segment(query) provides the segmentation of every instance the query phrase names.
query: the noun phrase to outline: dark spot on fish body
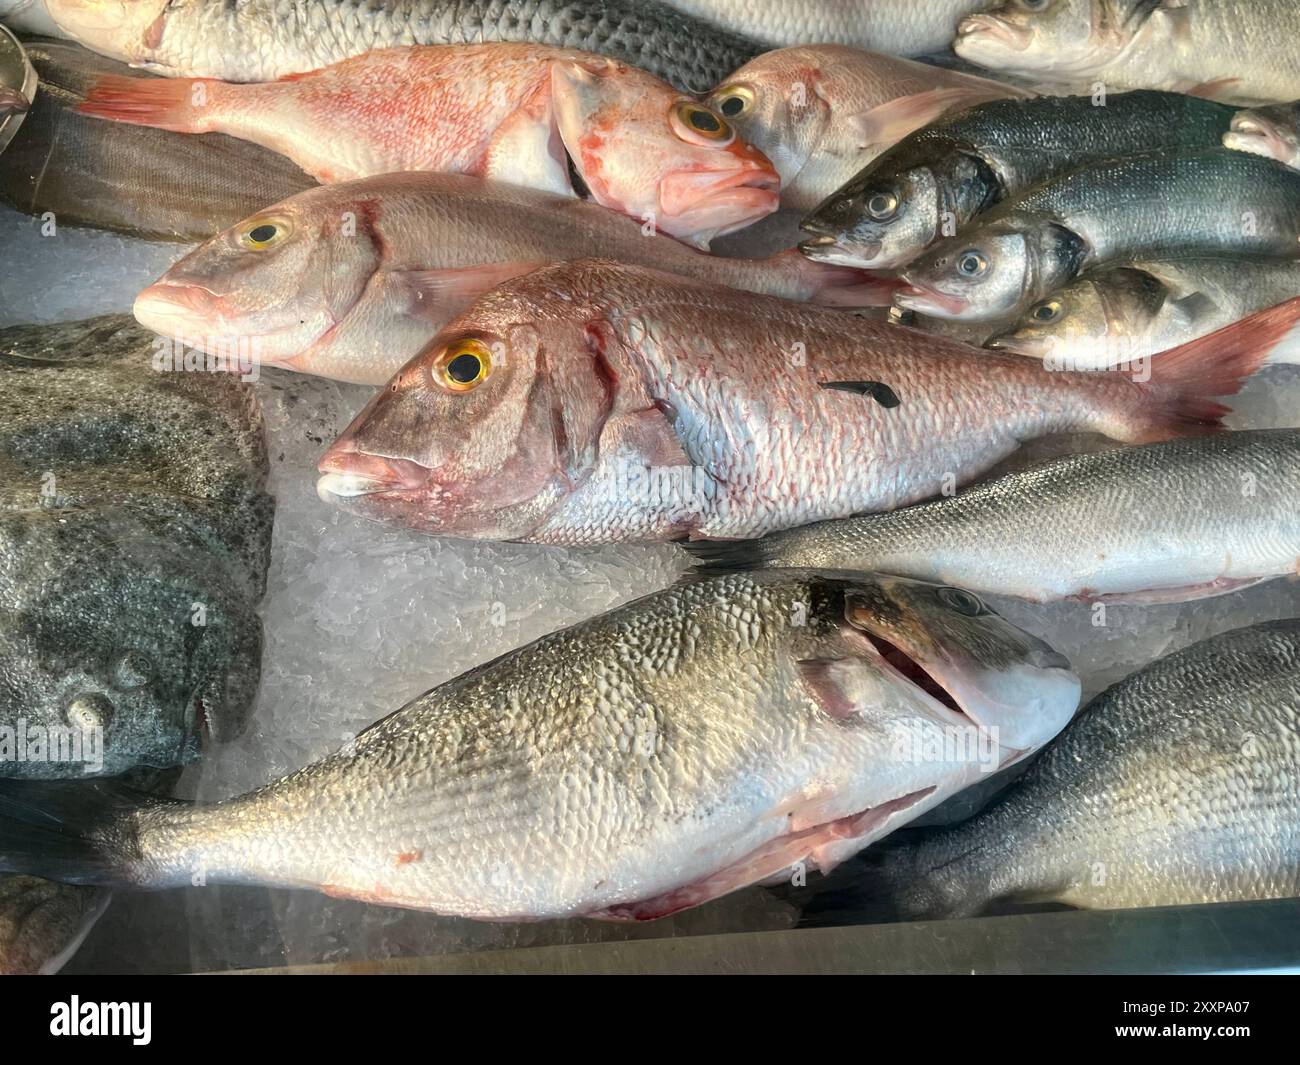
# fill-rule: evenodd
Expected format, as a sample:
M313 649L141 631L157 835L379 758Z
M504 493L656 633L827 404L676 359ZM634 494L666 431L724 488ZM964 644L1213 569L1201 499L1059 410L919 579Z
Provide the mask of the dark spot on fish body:
M901 401L896 392L887 385L881 382L869 381L858 381L854 382L821 382L819 386L823 389L848 392L873 399L885 409L894 409L901 405Z

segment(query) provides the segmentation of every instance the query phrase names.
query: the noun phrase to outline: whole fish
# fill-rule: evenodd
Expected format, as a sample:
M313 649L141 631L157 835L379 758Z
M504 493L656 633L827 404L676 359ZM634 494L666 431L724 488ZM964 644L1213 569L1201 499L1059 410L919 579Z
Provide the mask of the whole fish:
M1085 167L1006 202L981 217L973 228L937 243L905 269L896 303L921 313L977 321L1008 316L1045 297L1091 267L1111 261L1202 254L1291 258L1300 257L1300 174L1276 162L1220 148L1209 152L1131 157Z
M1252 313L1300 296L1300 261L1229 259L1215 257L1127 263L1093 270L1029 308L1010 329L988 338L985 347L1044 359L1052 368L1102 369L1148 357L1224 328ZM1276 347L1269 360L1273 362L1294 362L1300 354L1300 344L1290 341Z
M758 44L651 0L238 0L45 0L50 15L63 31L101 54L171 76L208 77L240 82L261 82L315 70L374 50L395 46L530 43L595 52L644 68L687 91L699 93L762 50Z
M249 388L228 373L168 372L154 337L123 316L74 323L0 330L0 776L43 778L118 774L141 765L167 767L196 760L205 736L221 741L240 734L257 691L262 630L256 611L269 563L273 502L264 490L268 462L259 411Z
M873 158L908 134L951 110L959 110L993 99L1026 95L1023 91L990 80L855 48L825 44L811 47L784 48L764 54L739 69L706 97L710 107L733 123L739 134L770 157L780 174L783 207L808 210L840 187Z
M949 583L980 593L1008 595L1039 602L1066 599L1172 602L1209 597L1296 572L1300 549L1300 429L1237 432L1066 457L966 489L956 495L885 514L863 516L790 530L750 543L692 544L691 551L710 565L802 567L886 572Z
M762 261L712 257L666 236L648 236L638 222L591 203L461 175L402 173L316 188L259 212L183 258L135 300L136 319L163 335L192 339L198 347L237 336L254 344L261 362L353 382L383 384L444 326L495 284L546 263L594 254L760 292L827 303L888 303L889 285L873 284L857 271L814 264L793 250Z
M900 141L817 207L802 224L809 237L801 247L807 256L822 261L887 269L903 266L939 237L964 230L975 216L1006 200L1085 165L1146 152L1209 149L1219 145L1233 118L1232 108L1180 94L1142 91L1104 96L1055 97L994 101L941 119Z
M280 151L322 182L337 182L397 171L420 170L469 174L571 195L573 171L596 201L705 249L713 237L739 229L777 209L779 178L768 159L737 136L725 119L647 72L592 54L532 45L497 45L397 48L378 51L314 72L266 84L244 85L213 81L102 78L78 108L81 113L186 133L224 132Z
M1300 315L1300 300L1249 320L1212 350L1176 351L1153 361L1149 375L1047 373L1036 361L996 354L881 322L601 261L582 261L545 268L498 286L448 326L374 398L322 458L318 493L354 511L444 535L568 544L745 536L869 510L889 509L937 494L949 478L964 482L1013 452L1022 441L1060 431L1088 428L1131 443L1211 431L1225 409L1205 397L1231 393Z
M283 155L221 134L190 136L94 119L76 112L91 84L104 75L127 73L127 68L73 43L44 40L27 43L27 53L41 80L41 88L23 125L5 151L0 172L0 200L35 217L51 211L60 224L89 226L121 232L145 239L196 242L207 238L263 207L316 184Z
M870 892L889 899L903 917L975 916L996 903L1058 903L1078 908L1117 909L1295 897L1300 891L1300 716L1300 622L1287 619L1229 631L1157 661L1098 695L1014 785L989 809L961 825L884 855L872 870L854 870Z
M1230 131L1223 137L1223 143L1229 148L1272 158L1295 169L1300 169L1300 103L1295 102L1242 111L1233 117Z
M75 953L109 904L110 895L103 889L62 884L31 877L2 875L0 879L0 975L45 975L57 973Z
M921 4L910 0L802 0L798 3L774 3L769 0L666 0L673 7L734 32L775 47L806 44L839 44L904 56L920 56L947 51L955 39L958 22L965 16L989 6L989 0L927 0Z
M68 880L156 888L188 883L200 867L208 881L315 888L337 896L485 919L528 919L579 916L650 920L800 867L826 870L971 783L1035 750L1059 731L1078 706L1079 684L1062 655L998 617L970 594L893 578L837 578L795 572L723 576L679 585L541 639L441 685L369 728L341 751L251 793L207 806L115 794L111 789L11 783L0 789L0 867ZM952 734L975 741L928 760L897 755L903 741Z
M1148 88L1212 94L1221 99L1245 103L1290 101L1300 97L1300 45L1288 30L1297 15L1295 0L1251 0L1247 3L1227 3L1215 0L1011 0L986 13L973 15L961 22L954 47L960 58L1003 73L1075 84L1103 83L1120 88Z

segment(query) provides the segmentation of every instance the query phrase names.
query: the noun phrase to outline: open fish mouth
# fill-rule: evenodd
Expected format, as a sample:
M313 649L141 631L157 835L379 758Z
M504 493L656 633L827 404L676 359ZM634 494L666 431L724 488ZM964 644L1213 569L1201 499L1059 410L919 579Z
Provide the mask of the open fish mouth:
M954 317L960 316L969 306L969 300L965 298L946 294L931 286L914 281L903 276L903 287L895 294L895 303L907 310L923 313Z
M433 471L411 460L370 454L357 451L329 451L322 459L318 468L322 475L317 482L317 494L324 502L343 502L360 497L416 491L424 487L432 476Z
M995 351L1016 354L1039 359L1046 359L1052 349L1052 345L1046 340L1042 338L1019 337L1013 334L1001 336L996 336L986 341L983 346L987 349Z
M1283 136L1272 122L1249 114L1239 114L1233 118L1229 132L1224 135L1224 145L1231 149L1261 156L1283 162L1287 162L1294 158L1300 150L1296 143Z
M661 181L659 191L660 206L665 218L680 222L697 230L707 230L710 237L720 236L743 228L776 211L780 202L780 179L774 169L729 168L724 170L677 171L669 174Z
M859 267L865 264L874 264L882 249L881 241L845 241L834 235L819 232L805 224L802 229L811 236L799 243L800 253L815 261L836 265Z
M988 14L976 14L968 17L959 24L957 31L957 43L964 43L973 41L977 43L995 42L1017 51L1024 51L1030 46L1032 35L1026 27L1017 25L997 16Z
M948 709L973 723L974 721L940 679L921 662L902 648L880 635L865 628L855 629L874 649L887 669L897 677Z

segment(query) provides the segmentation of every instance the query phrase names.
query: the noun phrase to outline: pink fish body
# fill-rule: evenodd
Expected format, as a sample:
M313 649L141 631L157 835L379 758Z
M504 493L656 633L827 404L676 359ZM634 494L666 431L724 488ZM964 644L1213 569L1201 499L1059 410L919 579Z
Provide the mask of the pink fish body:
M362 514L446 535L573 544L617 541L747 537L823 519L894 508L938 494L989 469L1028 439L1061 431L1089 430L1134 443L1214 430L1226 409L1207 397L1231 394L1300 315L1300 301L1242 324L1240 350L1198 342L1155 359L1145 382L1129 375L1049 372L1037 360L996 355L908 329L606 262L586 261L542 269L496 288L447 328L377 395L321 460L320 495Z
M570 162L598 202L704 248L715 237L752 223L777 208L779 179L771 163L715 113L654 76L627 65L583 52L522 43L385 48L315 71L261 84L235 84L212 80L104 78L78 109L99 117L190 133L223 132L283 153L320 181L332 183L397 171L421 170L474 175L571 195Z

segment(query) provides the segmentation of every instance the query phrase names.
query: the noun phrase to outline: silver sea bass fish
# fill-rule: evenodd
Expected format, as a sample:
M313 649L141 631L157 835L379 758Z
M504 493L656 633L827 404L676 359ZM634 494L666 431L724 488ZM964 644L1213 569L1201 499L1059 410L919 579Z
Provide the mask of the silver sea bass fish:
M688 581L533 643L439 686L368 729L344 749L260 789L210 806L129 796L97 782L81 786L11 782L0 788L0 866L63 880L155 888L187 884L200 867L209 881L315 888L333 895L484 919L655 918L786 873L797 863L826 870L999 766L1017 761L1057 734L1076 710L1080 684L1060 654L996 616L970 593L903 580L774 572ZM909 739L934 734L979 737L973 746L951 744L931 761L909 756Z
M886 572L951 583L974 591L1040 601L1079 598L1153 602L1186 600L1221 594L1284 575L1295 575L1300 561L1300 429L1239 432L1067 457L984 483L947 498L888 513L817 524L777 534L752 543L691 545L690 550L707 563L733 565L805 566Z
M1228 631L1158 661L1099 694L996 805L971 820L917 844L882 854L875 870L853 870L864 891L890 900L901 916L934 918L978 915L996 902L1055 903L1086 909L1118 909L1294 897L1300 893L1300 637L1300 620L1284 620ZM816 901L823 910L832 899L825 895Z
M366 52L394 46L499 42L534 43L591 51L644 68L688 91L702 92L762 50L760 45L650 0L239 0L45 0L50 15L64 32L101 54L171 76L210 77L228 81L261 82L322 68Z

